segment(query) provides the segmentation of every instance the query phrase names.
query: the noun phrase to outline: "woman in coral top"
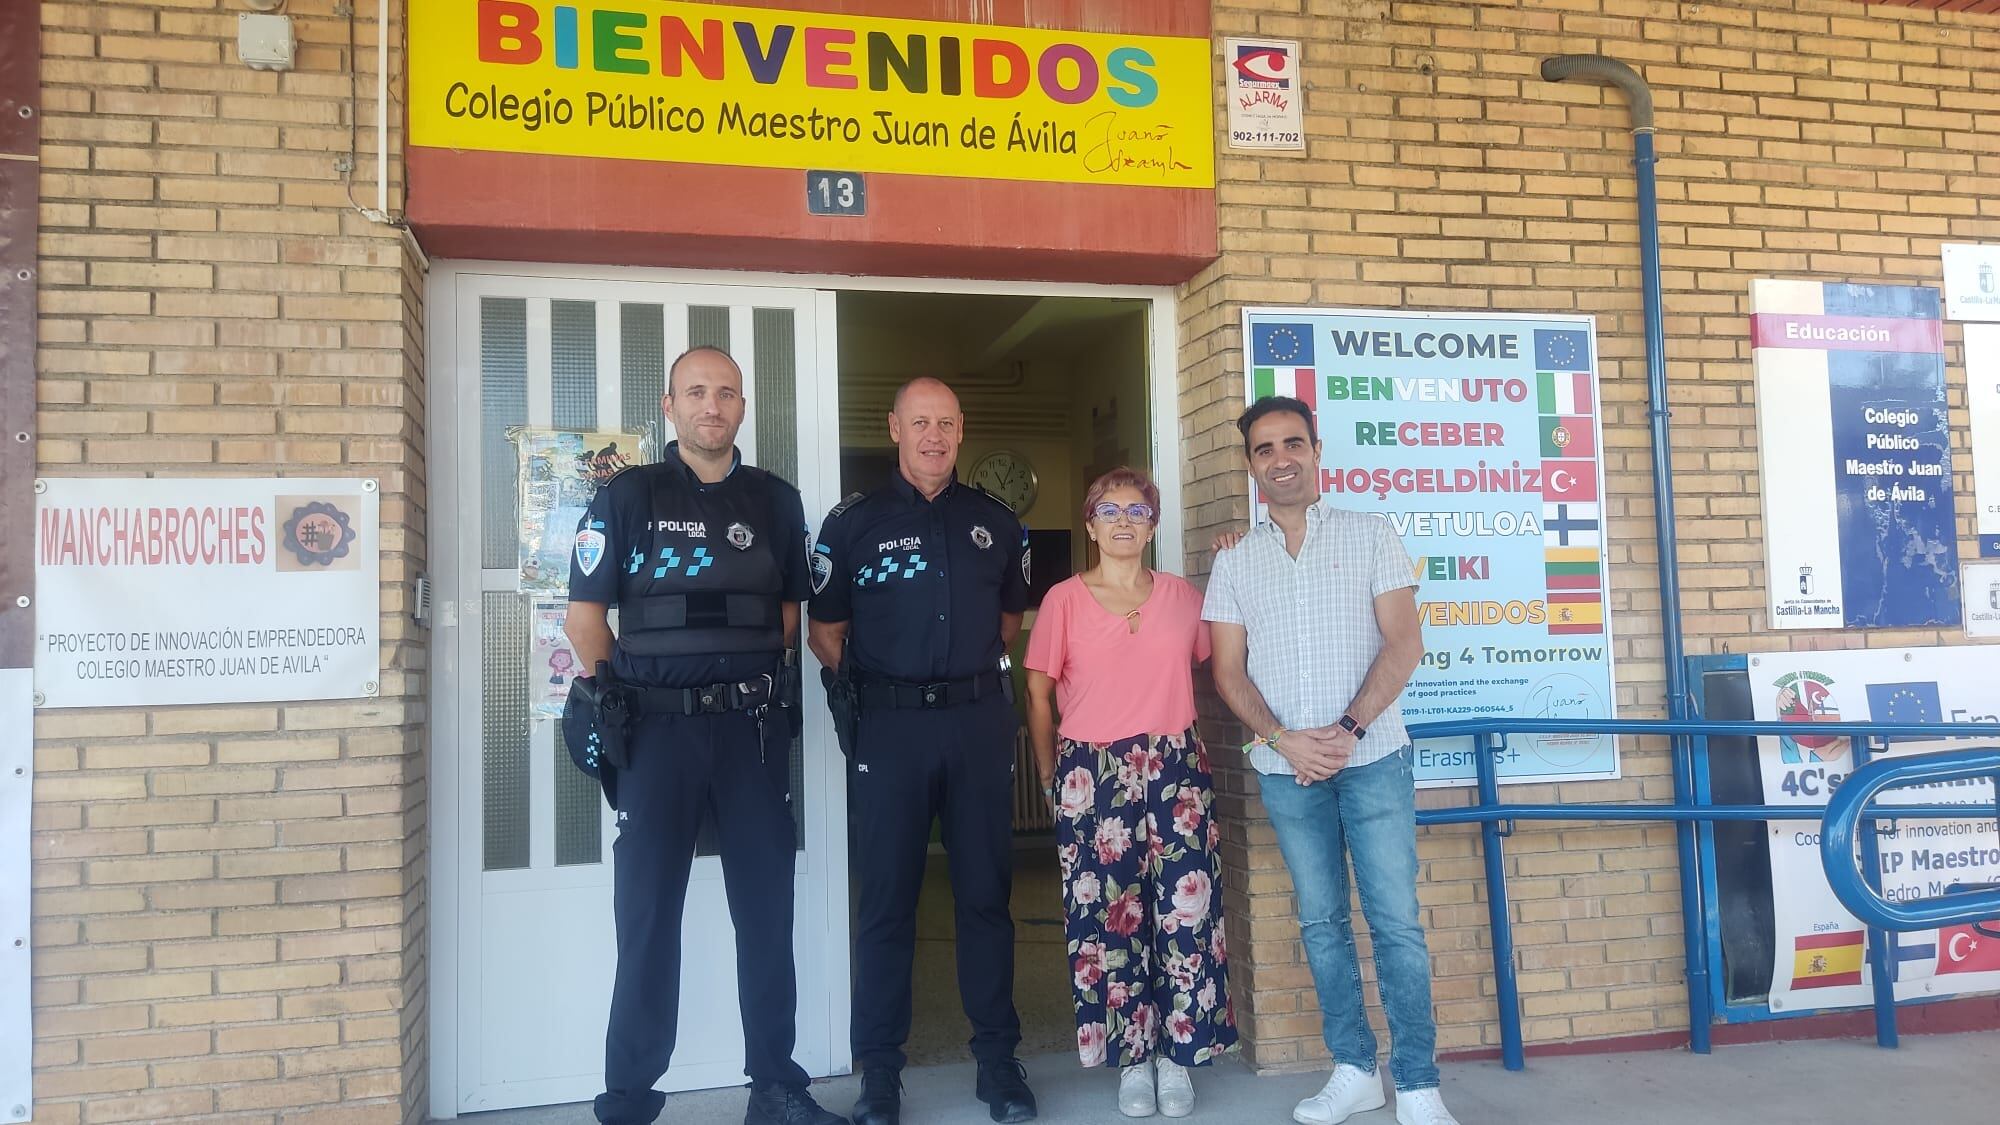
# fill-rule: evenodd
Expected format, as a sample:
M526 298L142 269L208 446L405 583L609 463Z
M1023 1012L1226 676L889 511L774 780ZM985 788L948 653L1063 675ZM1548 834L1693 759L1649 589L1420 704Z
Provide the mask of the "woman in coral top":
M1045 791L1054 802L1082 1064L1122 1066L1118 1108L1127 1116L1186 1116L1195 1100L1187 1068L1204 1065L1236 1045L1237 1033L1227 993L1217 828L1212 820L1213 786L1206 750L1196 736L1192 667L1210 655L1201 594L1182 578L1149 570L1141 560L1153 535L1159 501L1157 488L1142 472L1122 467L1095 481L1084 502L1087 528L1100 553L1099 565L1050 589L1041 606L1027 648L1029 729Z

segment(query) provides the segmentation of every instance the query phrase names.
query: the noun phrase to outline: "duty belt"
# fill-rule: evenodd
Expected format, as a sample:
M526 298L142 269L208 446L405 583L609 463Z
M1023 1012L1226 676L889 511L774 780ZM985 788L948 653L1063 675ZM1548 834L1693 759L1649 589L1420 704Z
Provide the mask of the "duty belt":
M635 689L632 693L638 716L661 714L694 715L756 710L779 703L772 676L765 675L741 683L719 683L697 688L653 688Z
M863 679L856 684L856 695L863 711L874 709L936 709L960 705L974 701L984 696L1002 694L1002 672L990 669L970 677L925 683L913 683L882 679Z

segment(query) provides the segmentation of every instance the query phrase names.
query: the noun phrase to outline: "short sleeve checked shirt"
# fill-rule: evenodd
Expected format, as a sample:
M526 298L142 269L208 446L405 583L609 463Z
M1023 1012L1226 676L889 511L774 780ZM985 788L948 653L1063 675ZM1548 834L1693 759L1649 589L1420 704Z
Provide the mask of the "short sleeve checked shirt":
M1284 531L1269 521L1255 525L1236 548L1218 554L1208 582L1203 619L1247 628L1248 674L1279 722L1289 730L1335 725L1361 687L1384 642L1375 616L1374 597L1417 584L1413 563L1390 523L1380 516L1330 507L1323 501L1308 508L1306 536L1296 559L1286 550ZM1370 724L1349 765L1358 767L1385 758L1410 742L1398 703L1394 702ZM1250 752L1251 765L1262 773L1293 774L1292 765L1273 749L1259 745Z

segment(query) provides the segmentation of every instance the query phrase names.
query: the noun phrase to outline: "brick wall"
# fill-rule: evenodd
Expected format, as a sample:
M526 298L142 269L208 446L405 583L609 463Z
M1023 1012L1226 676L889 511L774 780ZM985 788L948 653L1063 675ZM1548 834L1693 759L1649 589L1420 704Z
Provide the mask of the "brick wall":
M359 114L355 197L374 203L374 4L359 5L359 103L350 100L349 17L331 0L291 0L300 47L294 72L251 72L234 57L238 5L212 0L92 0L42 4L44 93L39 374L40 472L50 475L322 475L375 477L381 482L383 687L379 700L250 706L41 712L38 716L34 829L35 1121L401 1122L419 1113L423 1097L424 669L422 638L408 622L407 590L425 555L420 264L398 233L357 214L339 168Z
M397 234L356 214L337 164L360 125L354 195L373 201L373 5L360 5L359 104L349 103L348 21L332 0L291 0L302 49L292 74L253 73L234 61L235 15L221 0L97 0L45 4L40 458L44 474L352 474L382 480L384 696L366 703L44 713L36 724L36 1120L404 1121L424 1103L423 641L407 622L406 589L424 559L422 264ZM1661 711L1629 139L1615 93L1540 82L1534 66L1553 52L1599 51L1638 65L1659 96L1663 229L1689 651L1952 641L1931 631L1779 637L1766 634L1746 301L1753 276L1937 282L1937 242L2000 238L1999 22L1831 0L1504 0L1426 5L1365 0L1219 0L1215 29L1306 40L1310 153L1222 156L1219 194L1223 257L1183 289L1182 412L1194 570L1203 571L1208 533L1247 514L1232 416L1240 408L1238 312L1246 302L1593 312L1602 340L1621 703L1627 716ZM1671 830L1559 826L1521 831L1507 846L1530 1042L1684 1027ZM1322 1053L1285 872L1247 776L1223 774L1239 1010L1258 1067L1316 1066ZM1475 835L1453 828L1420 841L1444 1050L1496 1043ZM1627 746L1624 781L1512 790L1521 799L1664 799L1671 790L1660 746ZM1955 329L1947 361L1962 388Z
M1622 715L1660 716L1663 704L1631 145L1623 96L1595 86L1547 84L1536 73L1542 56L1602 52L1638 67L1659 101L1659 177L1680 546L1689 653L1953 643L1956 630L1784 635L1767 632L1747 307L1753 277L1939 284L1939 242L2000 239L2000 20L1832 0L1499 0L1432 4L1353 0L1218 0L1214 31L1304 40L1308 154L1221 154L1219 195L1222 259L1183 289L1181 428L1189 459L1190 569L1205 571L1210 530L1248 515L1233 415L1241 408L1239 310L1244 303L1593 313L1601 339L1615 629ZM1678 884L1670 826L1523 826L1506 846L1529 1042L1684 1029ZM1247 775L1222 777L1238 1009L1259 1068L1316 1067L1325 1056L1283 866ZM1443 1051L1498 1044L1476 830L1427 831L1419 843ZM1624 781L1510 789L1522 801L1668 799L1672 789L1663 745L1643 742L1624 747ZM1947 328L1962 539L1972 538L1959 334Z

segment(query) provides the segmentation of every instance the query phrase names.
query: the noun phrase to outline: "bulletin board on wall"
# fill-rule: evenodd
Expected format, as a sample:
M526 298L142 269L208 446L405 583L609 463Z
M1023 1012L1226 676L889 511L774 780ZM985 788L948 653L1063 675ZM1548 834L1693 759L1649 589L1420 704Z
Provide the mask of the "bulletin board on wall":
M1918 1003L2000 990L2000 948L1966 925L1872 936L1833 896L1823 873L1817 819L1701 824L1703 906L1715 1010L1725 1022L1747 1022L1863 1007L1874 1002L1868 969L1871 943L1881 937L1896 1003ZM1865 756L1849 737L1816 733L1816 724L1843 720L1923 724L1986 722L2000 650L1935 646L1926 648L1775 652L1690 658L1689 669L1698 713L1707 720L1777 720L1797 727L1777 736L1694 739L1696 798L1714 805L1791 805L1819 808ZM1883 805L1931 802L1966 806L1966 817L1881 821L1877 849L1881 893L1896 901L1935 898L1960 883L2000 882L2000 825L1995 824L1991 783L1974 782L1962 788L1889 790L1876 799ZM1874 757L1902 757L1991 744L1942 738L1893 740Z

